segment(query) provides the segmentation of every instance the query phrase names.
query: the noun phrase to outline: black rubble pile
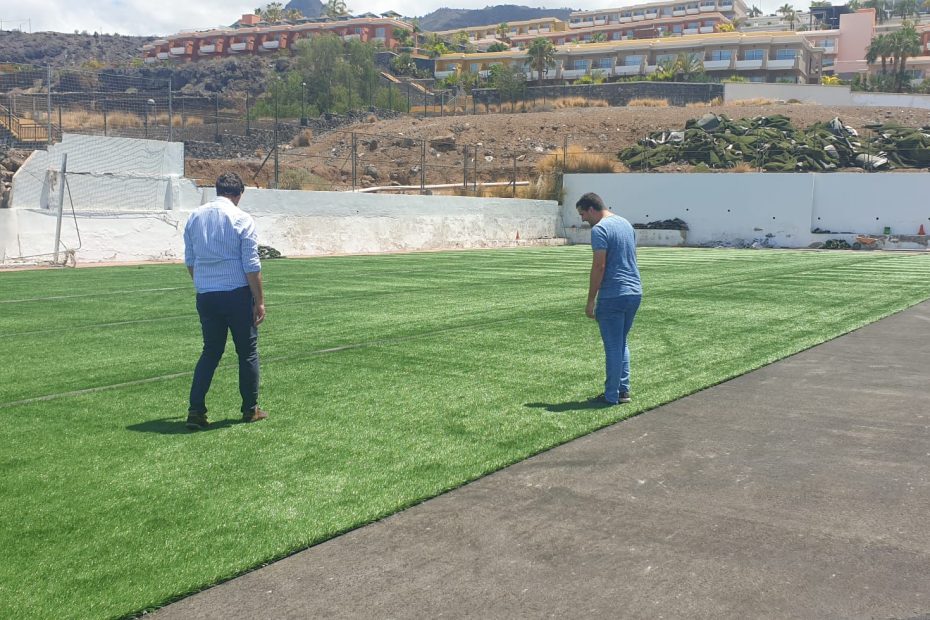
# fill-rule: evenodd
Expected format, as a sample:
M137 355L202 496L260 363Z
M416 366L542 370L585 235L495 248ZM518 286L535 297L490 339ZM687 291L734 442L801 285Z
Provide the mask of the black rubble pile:
M865 138L838 118L826 122L816 123L804 130L795 129L788 117L782 115L762 116L733 120L723 115L707 114L700 118L687 121L684 131L656 131L636 145L619 152L619 159L632 170L650 169L670 164L702 165L714 169L724 169L746 164L754 168L775 172L824 171L856 167L871 170L885 170L897 167L930 167L930 126L918 130L892 125L873 125Z
M688 224L679 218L675 218L673 219L650 222L646 224L638 223L633 223L632 226L637 229L652 229L675 230L689 230Z

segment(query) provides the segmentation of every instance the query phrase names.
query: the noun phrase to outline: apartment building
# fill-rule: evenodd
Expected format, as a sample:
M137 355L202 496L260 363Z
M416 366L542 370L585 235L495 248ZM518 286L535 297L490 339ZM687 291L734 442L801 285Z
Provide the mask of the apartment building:
M244 15L237 27L196 32L184 32L151 42L142 47L143 60L147 63L170 60L180 62L194 61L205 58L241 54L257 54L289 49L299 40L322 34L333 34L346 40L357 39L366 42L380 41L388 50L399 46L393 34L395 29L405 30L412 33L413 28L410 24L392 17L363 17L334 21L316 21L302 20L295 24L287 23L271 25L263 24L256 15Z
M728 22L747 16L747 8L743 0L697 0L685 2L680 0L668 0L661 2L651 2L628 7L580 11L570 13L569 29L584 29L613 24L631 24L663 21L678 17L693 17L720 13Z
M557 81L577 79L586 74L599 74L605 77L649 76L663 63L684 54L700 60L706 73L721 79L733 76L741 76L751 81L812 83L819 82L823 51L795 32L750 33L730 32L654 39L639 39L583 44L568 44L555 47L555 65L546 72L544 79ZM435 78L443 78L456 72L470 73L485 77L494 63L518 67L533 81L538 77L527 65L528 56L525 50L514 49L504 52L469 54L446 54L436 60Z
M458 34L463 32L467 35L469 43L479 51L484 51L493 44L504 42L510 44L513 38L543 36L556 32L563 32L568 30L568 25L561 20L551 17L505 23L506 28L501 32L501 24L479 26L440 31L433 33L443 38L449 40Z

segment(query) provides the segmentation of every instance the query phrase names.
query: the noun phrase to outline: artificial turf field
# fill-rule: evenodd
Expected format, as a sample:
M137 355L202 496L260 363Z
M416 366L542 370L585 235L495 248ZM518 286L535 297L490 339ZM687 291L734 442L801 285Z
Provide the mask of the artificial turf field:
M645 297L631 335L634 403L620 407L592 408L583 401L602 390L602 351L596 324L583 316L591 249L571 247L267 261L263 267L269 317L261 329L262 403L271 419L253 425L239 424L235 355L230 341L208 399L212 429L192 434L184 429L187 392L201 342L191 283L183 266L173 265L0 273L0 415L6 420L0 443L0 550L0 618L120 617L150 609L399 510L579 435L738 375L884 317L930 297L930 256L917 254L640 248Z

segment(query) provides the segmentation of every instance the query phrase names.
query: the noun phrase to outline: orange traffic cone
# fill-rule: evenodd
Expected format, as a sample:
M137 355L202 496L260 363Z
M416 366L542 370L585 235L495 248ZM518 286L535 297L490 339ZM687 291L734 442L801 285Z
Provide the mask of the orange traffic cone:
M925 225L921 224L918 231L918 235L923 235L927 234L925 232L924 226Z

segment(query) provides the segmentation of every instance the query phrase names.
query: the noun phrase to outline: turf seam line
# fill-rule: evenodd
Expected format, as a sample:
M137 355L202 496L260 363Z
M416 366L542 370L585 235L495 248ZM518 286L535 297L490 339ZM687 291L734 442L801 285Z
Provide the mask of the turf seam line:
M5 300L0 300L0 304L20 303L42 301L50 301L90 297L98 297L108 295L120 295L130 293L160 292L167 291L180 290L190 288L189 287L173 287L146 289L134 289L110 291L98 292L86 294L66 295L32 298Z

